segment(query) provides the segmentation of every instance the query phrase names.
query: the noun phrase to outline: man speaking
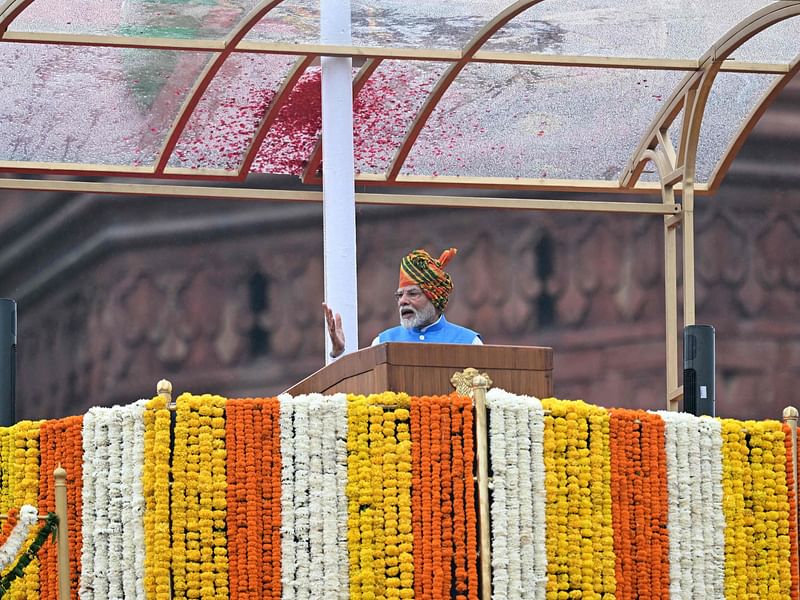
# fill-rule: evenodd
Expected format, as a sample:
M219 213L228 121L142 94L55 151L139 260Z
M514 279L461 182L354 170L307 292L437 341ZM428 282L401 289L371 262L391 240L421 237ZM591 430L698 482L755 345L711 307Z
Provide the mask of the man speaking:
M395 296L401 325L383 331L373 340L372 345L387 342L424 342L458 344L483 344L481 336L473 330L448 322L443 314L454 285L451 276L442 269L456 254L456 248L449 248L436 260L424 250L413 250L401 260L399 282ZM344 334L340 315L323 302L323 309L332 346L331 356L335 358L343 353L345 345Z

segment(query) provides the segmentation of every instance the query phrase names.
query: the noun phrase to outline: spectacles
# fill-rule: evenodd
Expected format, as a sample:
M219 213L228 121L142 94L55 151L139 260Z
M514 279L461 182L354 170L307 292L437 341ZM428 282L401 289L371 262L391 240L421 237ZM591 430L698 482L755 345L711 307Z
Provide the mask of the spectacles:
M404 295L411 301L415 301L420 298L423 294L423 292L417 289L412 289L408 290L405 290L401 292L397 292L394 294L395 300L399 302Z

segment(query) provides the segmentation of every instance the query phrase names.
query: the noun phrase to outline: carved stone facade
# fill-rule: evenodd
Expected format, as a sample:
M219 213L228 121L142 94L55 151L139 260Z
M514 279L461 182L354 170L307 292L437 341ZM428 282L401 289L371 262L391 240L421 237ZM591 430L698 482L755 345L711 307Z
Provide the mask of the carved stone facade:
M277 394L323 365L321 212L318 206L198 201L8 194L0 197L0 296L15 297L19 304L19 373L17 414L21 418L54 417L153 395L159 378L171 378L175 390L238 396ZM453 245L460 250L450 269L457 285L448 310L450 319L480 331L488 344L547 345L555 348L554 382L557 395L612 406L663 408L665 386L663 244L661 217L479 210L372 207L358 212L359 324L361 346L397 319L393 300L399 256L416 246L436 252ZM787 112L796 118L800 85L794 84L763 118L717 195L697 199L697 322L714 324L717 332L717 410L721 416L779 418L783 406L799 403L800 362L800 178L797 173L800 126L785 127Z

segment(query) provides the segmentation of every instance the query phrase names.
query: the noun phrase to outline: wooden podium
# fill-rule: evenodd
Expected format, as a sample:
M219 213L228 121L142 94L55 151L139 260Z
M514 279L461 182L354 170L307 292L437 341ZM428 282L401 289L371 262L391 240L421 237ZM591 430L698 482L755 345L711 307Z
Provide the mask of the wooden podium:
M472 367L492 378L493 386L511 392L544 398L553 396L553 350L546 347L529 347L419 343L384 343L344 356L316 372L287 390L288 394L297 395L315 392L327 394L341 392L361 394L380 393L386 391L405 392L411 395L444 395L454 391L450 378L456 372Z

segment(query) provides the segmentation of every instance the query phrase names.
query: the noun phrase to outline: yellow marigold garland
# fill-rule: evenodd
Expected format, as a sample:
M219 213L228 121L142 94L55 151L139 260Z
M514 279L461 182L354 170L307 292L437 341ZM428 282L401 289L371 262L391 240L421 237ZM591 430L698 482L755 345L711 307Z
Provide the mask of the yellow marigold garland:
M743 422L725 419L722 423L723 446L723 510L726 518L725 539L725 598L788 598L792 587L789 530L789 508L784 437L780 423L776 421L749 421Z
M413 543L411 505L411 448L409 399L406 395L387 392L379 395L348 397L348 544L350 560L350 597L354 600L370 600L397 598L406 599L413 598Z
M144 586L148 597L155 600L171 600L170 571L171 548L170 543L170 430L171 416L164 397L156 396L148 403L143 415L145 428L144 441L143 493L145 498L144 528L146 549Z
M10 476L14 462L14 431L12 427L0 427L0 511L7 513L12 509L17 508L13 506L12 497L12 485Z
M182 394L177 400L173 456L172 535L173 545L172 554L174 594L180 597L225 599L229 594L226 525L227 503L226 461L227 455L225 444L226 431L224 413L225 399L219 396Z
M40 456L39 439L41 421L24 421L18 422L9 428L11 441L9 447L12 458L9 465L10 469L8 477L9 489L8 499L12 508L26 504L38 506L39 473ZM25 570L24 577L15 580L11 587L9 597L15 600L23 600L38 597L39 589L39 563L38 559L31 562ZM36 530L32 532L25 546L29 544L36 538Z
M616 589L611 498L611 471L609 437L609 416L605 409L578 401L542 400L543 408L550 413L544 420L544 451L546 502L546 527L548 570L547 599L557 599L579 597L613 597Z
M399 576L398 597L406 600L414 598L413 565L413 545L411 495L412 479L412 465L410 425L410 414L408 406L395 409L397 443L395 452L397 457L396 469L398 494L397 498L398 562Z

